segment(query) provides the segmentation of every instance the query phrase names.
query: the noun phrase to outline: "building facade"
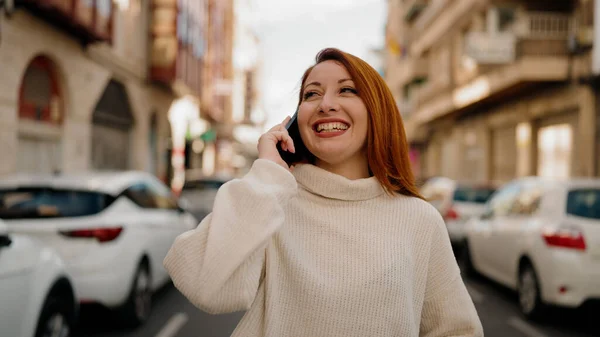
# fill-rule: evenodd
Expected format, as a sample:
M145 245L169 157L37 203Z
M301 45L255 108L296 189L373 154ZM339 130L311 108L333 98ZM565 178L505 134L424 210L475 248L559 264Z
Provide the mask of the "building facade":
M256 145L264 123L264 113L260 107L260 97L257 87L259 79L257 75L260 64L259 48L260 42L252 27L252 19L254 8L254 0L237 0L233 1L215 1L210 10L218 19L211 21L208 41L208 49L202 107L203 115L213 126L210 133L203 135L196 133L187 141L186 154L186 174L190 179L194 179L214 175L226 177L238 176L247 171L257 155ZM209 138L213 143L208 143ZM220 17L215 13L221 13Z
M404 119L411 146L413 165L418 177L423 178L440 175L464 181L502 184L516 177L531 175L554 177L586 177L598 175L598 123L595 77L592 72L592 41L594 1L425 0L390 0L387 29L386 79L393 91Z
M79 171L93 169L132 169L149 171L164 179L167 171L168 159L164 155L170 133L167 112L174 96L166 90L147 84L147 27L149 20L149 10L138 0L117 2L97 0L88 2L75 1L75 6L63 6L61 2L28 1L1 16L0 65L3 75L0 79L0 140L5 145L0 166L0 175L23 172Z
M202 161L210 175L217 171L219 138L229 138L222 125L231 121L231 98L233 31L233 2L214 0L105 0L41 1L30 0L19 2L17 7L0 14L0 141L4 145L3 158L0 162L0 176L18 172L82 171L92 169L141 170L150 171L178 189L185 179L186 147L188 140L203 137Z

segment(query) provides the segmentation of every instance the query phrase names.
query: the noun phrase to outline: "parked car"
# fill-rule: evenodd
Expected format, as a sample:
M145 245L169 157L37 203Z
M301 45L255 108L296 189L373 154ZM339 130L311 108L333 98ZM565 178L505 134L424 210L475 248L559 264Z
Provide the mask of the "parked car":
M530 318L539 318L548 304L573 308L600 301L600 179L573 179L560 181L531 177L516 180L506 185L495 194L487 204L485 214L471 220L466 227L466 247L460 260L460 264L466 272L477 272L506 286L517 291L521 313Z
M164 258L176 236L196 226L197 222L194 216L180 206L168 187L150 174L142 172L91 172L84 174L35 175L21 175L0 180L0 219L4 219L11 232L32 235L55 249L64 260L68 271L72 276L81 303L97 303L120 312L124 321L134 326L143 323L147 318L151 309L151 294L170 279L162 264Z
M229 178L213 177L206 177L186 181L183 188L181 195L186 201L188 203L190 211L194 213L198 219L200 219L209 214L212 210L218 189L225 183L231 179Z
M65 269L64 263L55 251L45 246L39 241L23 235L9 234L6 225L0 220L0 332L1 336L22 337L51 337L55 336L68 337L75 323L78 312L78 305L71 279Z
M435 177L428 180L421 188L421 193L442 215L446 224L451 241L455 248L460 246L464 241L464 227L466 222L472 217L481 215L485 209L485 204L490 197L496 190L493 186L489 185L466 183L461 183L455 180L444 177Z

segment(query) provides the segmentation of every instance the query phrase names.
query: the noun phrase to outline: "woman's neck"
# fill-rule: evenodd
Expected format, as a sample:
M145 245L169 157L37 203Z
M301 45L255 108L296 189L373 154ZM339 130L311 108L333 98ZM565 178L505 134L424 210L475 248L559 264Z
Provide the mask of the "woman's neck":
M371 176L368 166L368 163L366 158L362 156L357 156L353 158L340 163L333 164L317 159L315 163L316 166L333 173L337 174L346 178L352 180L367 178Z

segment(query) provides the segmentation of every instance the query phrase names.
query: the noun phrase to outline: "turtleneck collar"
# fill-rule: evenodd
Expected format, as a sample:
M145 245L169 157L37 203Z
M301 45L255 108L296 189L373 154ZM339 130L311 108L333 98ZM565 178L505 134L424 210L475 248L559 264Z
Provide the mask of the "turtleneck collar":
M294 167L293 173L299 185L312 193L328 198L333 199L353 201L371 199L379 196L385 192L378 180L374 177L352 180L345 177L328 171L311 164L299 164Z

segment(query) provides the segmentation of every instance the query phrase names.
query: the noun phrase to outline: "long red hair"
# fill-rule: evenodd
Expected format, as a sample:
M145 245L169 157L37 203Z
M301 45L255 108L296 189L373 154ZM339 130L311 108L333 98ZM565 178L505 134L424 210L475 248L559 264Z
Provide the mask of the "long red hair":
M392 94L389 88L381 76L367 63L358 57L334 48L326 48L317 53L315 65L327 61L336 61L345 67L354 81L359 96L363 101L369 114L369 121L367 137L367 153L368 165L371 172L378 180L388 194L398 193L423 199L416 186L409 158L409 148L402 119ZM305 84L307 78L314 67L314 65L305 71L302 79L298 107L301 103Z

